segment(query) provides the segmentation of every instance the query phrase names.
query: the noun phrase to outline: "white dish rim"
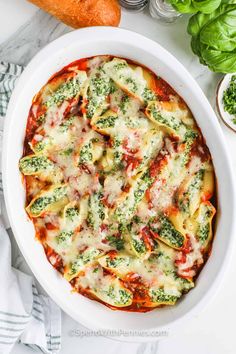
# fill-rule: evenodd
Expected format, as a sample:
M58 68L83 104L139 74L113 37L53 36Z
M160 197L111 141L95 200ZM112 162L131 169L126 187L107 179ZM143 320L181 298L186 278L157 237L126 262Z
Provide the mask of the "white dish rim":
M33 263L29 253L22 245L20 233L17 228L14 218L12 194L10 183L8 181L9 160L6 158L9 151L9 137L12 126L12 118L15 113L15 105L19 101L24 84L27 79L42 62L46 58L62 45L66 46L68 42L78 41L86 38L90 41L96 30L96 40L100 39L113 40L115 36L118 43L118 37L122 37L122 41L129 44L134 43L137 47L139 42L145 44L146 50L155 55L158 52L165 57L167 62L171 62L175 66L176 70L180 70L189 86L194 86L196 100L200 101L207 113L207 117L209 121L209 126L213 127L214 133L221 144L222 154L225 158L224 163L229 174L228 179L232 192L232 196L231 205L233 210L235 210L235 189L233 181L233 173L222 131L213 111L205 96L197 84L185 68L168 52L157 43L139 34L123 29L108 27L92 27L75 31L61 37L48 45L35 56L27 66L19 80L10 100L7 115L5 121L3 145L3 159L2 163L4 192L7 210L10 222L17 242L26 260L36 277L44 288L60 307L72 317L87 327L94 329L106 328L102 322L99 326L98 321L88 320L73 311L70 306L61 300L60 296L50 289L49 285L42 274ZM206 292L190 310L176 319L168 323L168 328L173 327L196 314L205 307L216 292L223 278L223 274L227 268L232 253L234 240L232 236L235 229L235 222L233 217L231 217L230 235L224 259L222 261L222 267L218 275L214 278L213 282ZM149 331L155 329L161 329L164 327L156 326L148 329ZM78 53L78 59L80 58Z

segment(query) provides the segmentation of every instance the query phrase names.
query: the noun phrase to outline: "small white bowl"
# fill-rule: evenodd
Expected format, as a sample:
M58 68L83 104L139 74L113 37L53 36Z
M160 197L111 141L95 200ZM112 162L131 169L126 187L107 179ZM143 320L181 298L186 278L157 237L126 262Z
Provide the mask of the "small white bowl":
M216 98L216 102L219 115L222 120L226 126L227 126L232 130L235 132L236 132L236 124L234 123L233 122L233 118L236 119L236 116L230 114L224 110L223 95L225 91L229 86L230 85L231 77L236 74L228 74L224 76L224 77L219 83L217 89Z

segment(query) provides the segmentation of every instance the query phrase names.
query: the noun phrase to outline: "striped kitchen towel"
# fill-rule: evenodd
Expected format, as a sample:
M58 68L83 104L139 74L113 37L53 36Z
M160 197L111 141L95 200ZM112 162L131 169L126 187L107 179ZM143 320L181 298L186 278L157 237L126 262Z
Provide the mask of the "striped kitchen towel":
M12 92L14 87L17 80L17 79L23 71L24 68L22 66L10 63L0 62L0 116L5 116L7 110L7 106L10 99L11 93Z
M61 346L61 312L57 305L49 298L39 294L32 277L11 266L11 246L8 234L4 227L0 217L0 285L0 354L7 354L11 352L14 345L17 341L33 349L46 353L59 353ZM0 128L1 138L4 117L6 113L8 103L12 91L19 76L24 68L18 65L0 62ZM0 194L1 203L4 195Z

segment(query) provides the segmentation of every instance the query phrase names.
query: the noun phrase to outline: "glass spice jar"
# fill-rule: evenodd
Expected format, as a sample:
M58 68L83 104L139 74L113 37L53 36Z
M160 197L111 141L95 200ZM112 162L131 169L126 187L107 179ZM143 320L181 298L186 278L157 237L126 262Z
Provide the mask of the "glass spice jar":
M136 11L137 12L141 11L147 6L148 2L148 0L121 0L119 1L121 6L128 10Z
M168 23L174 22L175 20L181 16L181 14L176 11L172 6L173 5L169 4L166 0L150 0L149 7L150 13L153 18L156 18Z

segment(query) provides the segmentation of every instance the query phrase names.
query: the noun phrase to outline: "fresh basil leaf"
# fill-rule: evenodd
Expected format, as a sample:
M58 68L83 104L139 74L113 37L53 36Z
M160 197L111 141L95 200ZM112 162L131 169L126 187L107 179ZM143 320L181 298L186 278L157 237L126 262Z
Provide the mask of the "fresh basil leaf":
M217 17L213 20L206 24L202 29L200 33L200 41L205 44L217 50L226 52L230 52L236 49L236 7L234 9L226 12Z
M221 4L221 0L193 0L192 2L194 7L196 10L206 14L209 14L216 10L220 5Z
M194 36L198 36L205 25L209 24L212 20L216 20L219 16L227 11L234 9L235 9L235 6L229 5L220 5L222 6L218 7L215 11L210 14L204 14L200 12L199 12L191 17L188 24L187 31L190 35ZM232 0L235 1L236 1L236 0Z
M192 4L192 0L169 0L169 2L178 12L185 13L193 13L197 12L197 10Z
M227 73L231 73L236 72L236 52L224 52L217 50L205 47L201 52L202 57L206 64L210 69L211 70L215 72Z

